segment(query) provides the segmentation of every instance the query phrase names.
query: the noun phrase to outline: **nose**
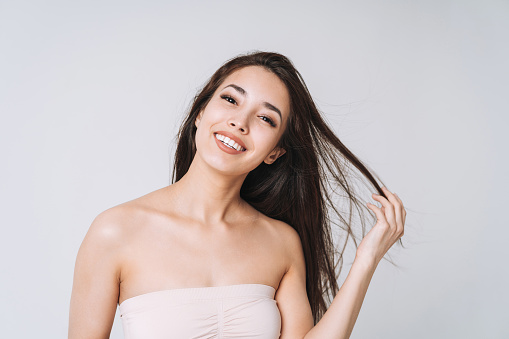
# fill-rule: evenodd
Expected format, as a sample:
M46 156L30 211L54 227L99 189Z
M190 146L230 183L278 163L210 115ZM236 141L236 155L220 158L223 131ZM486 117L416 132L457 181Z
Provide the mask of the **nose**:
M228 125L233 128L236 129L237 129L243 134L247 133L248 130L246 121L242 119L238 118L232 118L228 121Z
M231 127L238 128L240 132L244 133L247 130L243 127L237 127L237 124L233 122L229 122L229 124Z

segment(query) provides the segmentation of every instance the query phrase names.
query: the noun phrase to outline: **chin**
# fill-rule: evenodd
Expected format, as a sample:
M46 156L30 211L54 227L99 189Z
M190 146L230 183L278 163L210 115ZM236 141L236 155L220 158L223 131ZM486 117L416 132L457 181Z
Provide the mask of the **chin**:
M222 173L226 175L242 175L243 171L239 167L239 162L230 160L224 158L219 155L207 154L206 155L200 154L197 150L196 156L198 156L200 160L199 161L204 165L218 172Z

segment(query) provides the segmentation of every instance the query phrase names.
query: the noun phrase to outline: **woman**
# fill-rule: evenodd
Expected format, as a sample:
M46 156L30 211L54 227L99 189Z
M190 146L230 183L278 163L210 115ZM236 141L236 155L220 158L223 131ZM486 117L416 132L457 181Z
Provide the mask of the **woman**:
M78 252L71 300L69 338L108 338L118 303L126 339L151 338L349 338L371 278L379 262L391 246L402 236L406 213L399 198L385 188L381 188L370 172L339 140L324 123L300 75L287 58L277 53L256 52L234 58L219 68L196 97L188 115L180 130L173 175L173 184L103 212L94 220ZM336 216L348 237L353 234L351 223L352 207L364 207L352 189L347 174L352 165L363 174L378 192L372 196L382 207L368 203L366 207L375 213L377 221L358 246L355 260L343 285L338 291L336 266L330 225ZM347 220L333 202L333 194L339 190L348 199L350 210ZM335 296L329 307L327 295Z

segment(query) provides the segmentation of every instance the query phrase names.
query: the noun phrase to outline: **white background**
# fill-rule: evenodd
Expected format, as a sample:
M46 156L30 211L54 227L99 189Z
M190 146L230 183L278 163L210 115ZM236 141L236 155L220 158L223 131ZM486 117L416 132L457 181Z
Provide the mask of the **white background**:
M508 175L509 17L508 1L332 1L328 2L218 1L20 1L1 0L0 5L0 208L1 312L3 338L66 338L75 257L82 239L95 216L106 209L169 184L175 133L195 92L225 60L253 49L281 52L289 57L303 76L315 100L342 141L382 177L390 190L397 192L407 206L406 249L394 251L399 269L383 261L374 277L351 338L508 338L507 309L509 298L507 196L509 192ZM120 319L117 314L110 338L123 338Z

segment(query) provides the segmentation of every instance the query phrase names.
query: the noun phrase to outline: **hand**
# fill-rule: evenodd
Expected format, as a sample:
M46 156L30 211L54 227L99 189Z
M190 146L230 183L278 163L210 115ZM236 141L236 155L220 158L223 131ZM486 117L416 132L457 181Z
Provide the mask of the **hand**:
M377 222L363 239L358 247L356 257L373 262L376 266L386 253L398 239L402 237L404 233L404 225L406 216L406 212L402 202L397 195L392 193L383 186L382 189L388 199L377 194L373 194L373 199L381 203L381 208L367 202L367 207L373 211L377 218Z

